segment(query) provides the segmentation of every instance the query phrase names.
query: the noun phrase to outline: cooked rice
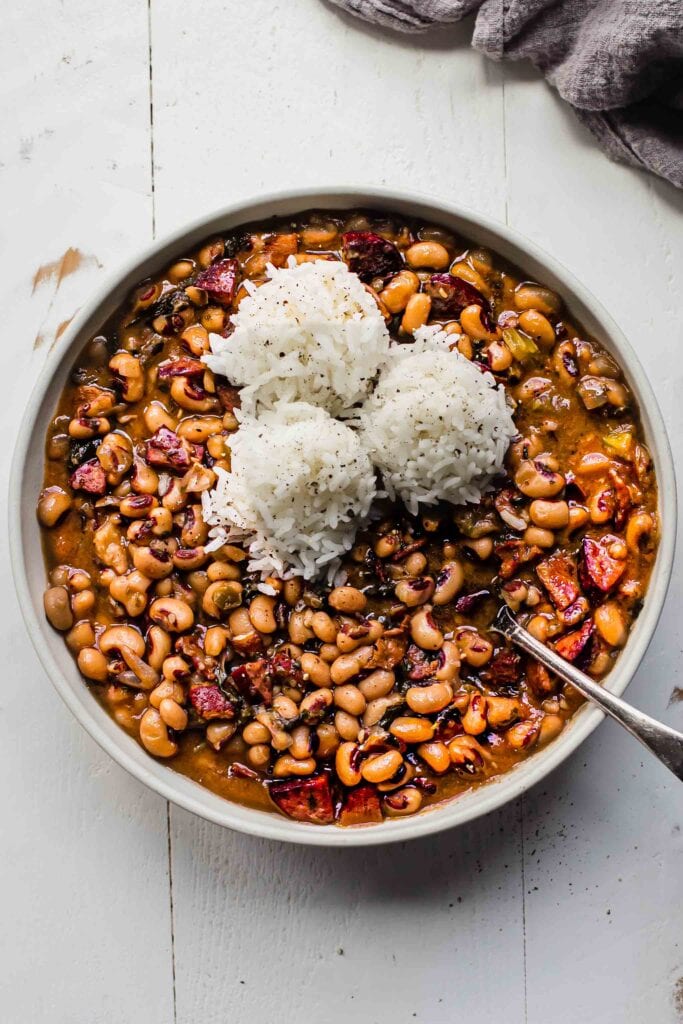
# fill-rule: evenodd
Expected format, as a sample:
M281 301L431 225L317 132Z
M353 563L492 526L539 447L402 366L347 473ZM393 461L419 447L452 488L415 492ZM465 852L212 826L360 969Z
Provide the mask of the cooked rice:
M212 491L202 494L203 518L212 527L207 551L226 543L244 543L250 555L248 569L265 577L300 575L308 579L324 573L332 581L339 566L340 556L352 546L358 528L365 522L376 494L374 470L360 443L358 434L323 410L309 404L282 402L256 419L246 416L231 440L231 473L217 468L218 482Z
M272 409L278 401L303 401L323 408L335 416L346 416L349 410L368 396L388 351L389 335L374 298L343 262L323 260L297 265L291 257L287 269L268 268L270 280L259 286L247 282L248 296L241 301L238 311L230 320L235 330L226 338L213 333L210 337L212 352L204 360L214 372L226 376L232 384L241 386L241 415L255 415L263 409Z
M493 478L500 470L510 441L517 431L506 401L505 388L496 385L494 378L456 351L449 351L454 339L434 326L418 329L413 344L392 345L387 362L374 392L365 404L357 420L365 449L382 475L385 488L391 497L399 497L413 514L421 504L430 505L443 500L455 505L479 501Z

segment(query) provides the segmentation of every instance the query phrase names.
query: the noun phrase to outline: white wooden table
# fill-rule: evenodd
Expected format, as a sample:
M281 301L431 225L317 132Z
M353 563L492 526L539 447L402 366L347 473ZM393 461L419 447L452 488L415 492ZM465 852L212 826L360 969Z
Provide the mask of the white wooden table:
M273 1021L449 1024L469 1020L537 1024L672 1024L683 1020L682 789L612 724L604 724L566 765L517 804L464 829L403 847L333 852L288 847L231 834L169 806L124 773L84 734L55 695L33 654L15 603L5 542L0 546L3 670L0 700L0 1019L5 1024L265 1024ZM2 475L6 478L13 439L30 387L57 333L105 271L153 237L228 201L275 187L344 183L410 185L466 203L524 231L588 281L634 342L658 394L681 468L683 461L680 283L683 266L683 196L660 182L609 163L552 92L527 68L494 65L468 49L470 25L415 39L392 38L365 28L317 0L117 0L44 0L5 6L1 44L2 322ZM670 701L681 680L681 557L662 621L628 696L645 710L683 728L683 704Z

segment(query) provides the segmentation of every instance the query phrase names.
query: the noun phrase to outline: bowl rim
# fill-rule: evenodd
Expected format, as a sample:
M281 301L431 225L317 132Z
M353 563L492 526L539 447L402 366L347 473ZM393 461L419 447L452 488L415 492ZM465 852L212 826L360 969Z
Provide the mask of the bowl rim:
M677 502L673 460L664 421L651 385L630 342L600 301L564 265L523 234L489 216L437 196L411 190L362 185L282 190L246 197L185 224L138 250L110 273L53 346L31 392L18 433L10 474L8 512L11 565L20 608L34 649L52 684L81 725L110 756L133 776L166 799L216 824L255 836L307 845L337 847L378 845L421 837L458 826L495 810L532 787L574 752L604 718L603 712L591 705L583 705L557 739L510 771L466 793L432 806L414 817L392 819L377 825L348 828L308 825L276 814L245 807L215 794L153 758L112 721L80 677L70 683L49 649L50 627L34 609L25 556L23 502L24 478L36 421L51 392L52 381L84 329L117 290L147 276L143 271L149 264L162 263L161 254L185 242L193 244L217 231L268 216L284 216L317 208L361 208L392 209L438 221L440 215L464 224L463 233L477 242L482 231L493 239L492 246L517 252L521 268L531 259L558 283L574 304L577 300L599 326L608 347L615 347L629 384L637 391L641 416L650 434L648 441L656 464L661 528L659 546L644 605L626 645L608 679L610 691L621 695L632 679L652 638L664 603L672 569L675 545Z

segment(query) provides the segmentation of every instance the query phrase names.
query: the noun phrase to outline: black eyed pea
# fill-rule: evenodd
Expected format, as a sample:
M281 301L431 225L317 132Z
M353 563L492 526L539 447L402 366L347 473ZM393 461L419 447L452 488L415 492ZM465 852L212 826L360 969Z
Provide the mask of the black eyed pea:
M218 657L222 654L226 647L228 639L228 632L223 626L212 626L207 629L204 638L204 650L207 655L211 657Z
M304 760L313 756L313 745L311 737L311 728L305 725L301 725L294 728L291 733L292 743L289 749L290 755L298 760Z
M403 758L399 751L393 749L373 756L362 762L360 775L365 781L376 784L388 781L399 771L403 764Z
M158 708L160 716L167 726L177 731L182 731L187 727L188 719L187 713L181 705L171 698L164 698L160 703Z
M417 749L418 755L422 758L432 771L438 774L442 774L449 770L451 766L451 758L446 744L438 740L431 740L420 745Z
M626 527L625 536L626 544L628 549L635 554L640 552L650 539L654 532L655 526L653 518L649 513L642 511L634 513L630 516Z
M173 633L185 632L194 625L194 613L192 609L186 602L176 598L168 597L161 597L152 602L149 608L149 616L154 623L161 626L167 631Z
M486 355L490 369L495 373L501 373L508 369L512 365L513 359L512 353L503 341L493 341L486 347Z
M272 706L274 711L285 721L292 721L299 716L299 709L295 701L280 692L273 699Z
M412 244L405 252L405 258L408 265L415 269L424 269L443 270L448 267L450 260L449 252L444 245L436 241L420 241Z
M351 787L357 785L361 780L361 773L359 769L359 749L354 742L348 741L341 743L338 747L335 754L335 767L337 775L340 781L344 786Z
M491 557L493 550L493 539L487 535L482 537L473 539L467 539L463 541L463 545L473 552L480 560L484 561Z
M541 721L538 736L538 745L544 745L558 736L563 729L566 721L559 715L555 714L546 714Z
M413 814L420 810L423 798L419 790L414 786L407 786L390 793L386 794L383 799L383 806L385 814L390 817L405 816Z
M395 315L404 310L411 296L418 292L420 284L419 279L415 273L407 269L397 273L380 293L380 299L391 313Z
M342 710L338 710L335 714L334 721L334 725L339 737L343 740L348 741L356 741L360 730L360 724L357 717Z
M385 558L389 557L399 549L401 542L400 535L395 530L381 536L375 541L373 549L375 555L380 558Z
M145 651L145 641L139 631L129 625L113 625L104 630L98 641L98 647L103 654L107 655L114 651L120 653L125 647L140 658L144 657Z
M157 671L161 671L164 661L170 653L171 649L171 637L161 627L154 625L150 627L147 636L147 662Z
M547 463L542 462L538 459L534 460L526 459L521 462L515 474L515 485L526 497L547 499L557 496L564 487L566 482L564 476L548 467Z
M178 704L182 704L185 698L184 689L180 683L169 678L165 678L149 693L149 702L152 707L159 709L161 704L165 700L171 700Z
M270 733L267 727L259 722L253 721L245 725L242 732L242 737L247 744L251 746L259 744L264 744L270 742Z
M452 765L456 767L463 768L469 772L479 772L484 769L489 755L473 736L465 734L456 737L449 741L447 745Z
M422 552L414 552L403 562L403 566L406 572L411 576L417 577L422 575L427 566L427 560L425 556Z
M410 633L414 642L424 650L433 651L439 650L443 646L444 640L443 634L438 628L432 617L430 605L425 605L413 614L410 623Z
M450 268L450 274L471 284L486 297L490 296L491 289L484 277L479 271L472 266L466 261L461 259L454 262Z
M74 622L68 590L63 586L54 586L45 591L43 600L45 613L51 625L59 631L65 632L71 628Z
M178 749L177 744L170 739L167 726L158 710L154 708L148 708L144 713L140 721L139 732L141 742L147 751L156 757L167 758L174 756Z
M476 304L472 304L464 308L460 315L460 325L465 334L471 339L490 342L494 342L498 340L500 336L500 331L496 328L489 330L482 321L482 307Z
M174 566L184 572L191 573L200 568L205 564L208 557L203 547L196 547L194 548L180 548L175 551L172 558Z
M173 571L174 566L171 556L168 551L163 548L131 545L129 549L134 567L151 580L158 580L169 576Z
M496 729L510 725L522 715L522 707L520 699L489 695L486 698L487 707L486 712L487 721L490 727Z
M187 278L193 273L194 267L194 262L189 259L183 259L178 261L170 267L167 273L167 279L173 283L177 283Z
M520 311L534 310L546 316L558 315L561 309L561 301L558 295L547 287L533 283L522 283L515 289L514 298L516 308Z
M529 505L529 514L535 526L548 530L555 530L564 528L569 522L569 507L567 502L563 500L550 500L536 499Z
M333 703L333 694L330 688L321 687L315 691L306 695L299 705L299 712L303 719L307 721L318 721Z
M542 313L535 309L526 309L519 315L519 325L523 331L542 347L547 350L551 349L555 343L555 333L551 323Z
M150 434L156 433L159 428L163 426L171 430L175 430L176 426L176 420L161 402L154 400L146 406L143 415L145 425Z
M324 643L334 643L337 635L337 627L333 619L325 611L318 611L313 614L311 621L311 627L316 637Z
M93 647L84 647L78 652L77 661L80 672L87 678L97 682L105 682L108 677L108 666L106 657L100 651Z
M330 758L335 754L340 742L340 738L335 727L332 723L323 723L317 726L316 733L317 748L316 755L319 760L325 760Z
M324 643L320 645L319 655L322 660L329 664L336 660L336 659L342 653L336 645L337 644Z
M342 654L350 653L362 646L374 643L380 638L384 631L383 625L377 620L371 620L365 623L357 623L353 620L346 620L342 625L349 626L349 631L340 630L336 637L336 645Z
M291 641L296 644L303 645L308 641L314 638L314 633L308 622L312 620L312 615L310 609L292 611L289 616L288 625L288 632Z
M125 575L115 577L111 582L109 588L110 594L113 599L123 605L128 615L132 618L142 614L147 605L147 596L146 592L152 582L137 570L133 571Z
M334 687L333 696L335 706L353 716L359 716L365 711L366 705L366 700L359 688L349 683Z
M360 673L362 670L372 658L374 652L370 646L362 647L351 653L341 655L330 665L330 671L332 682L337 686L345 683L352 678Z
M143 519L148 517L153 508L158 505L158 501L152 494L144 493L137 493L123 498L119 505L119 510L122 515L130 519Z
M384 669L378 669L372 672L358 683L358 689L367 701L371 701L377 698L383 697L390 693L395 685L395 675L393 671Z
M550 548L554 546L555 542L555 536L552 530L539 527L540 526L528 526L524 532L523 539L528 545L535 545L541 548Z
M534 745L538 740L540 729L540 722L529 719L524 721L518 722L506 730L505 735L505 739L509 746L516 750L526 749Z
M432 599L434 605L439 606L447 604L453 599L462 588L464 581L464 572L462 564L458 561L447 561L442 567L437 577L434 591Z
M209 616L216 619L222 618L226 612L237 608L241 605L243 589L242 584L236 581L228 580L219 580L209 584L202 597L202 609ZM246 618L249 630L251 627L251 620L247 612Z
M451 640L445 640L439 656L439 665L435 673L435 678L441 682L452 682L458 679L461 659L460 655L460 651L456 643Z
M402 702L402 697L398 694L390 694L383 697L379 697L369 701L362 718L364 728L371 728L378 723L386 712L392 707Z
M348 614L358 613L363 611L367 604L367 599L361 591L354 587L345 585L333 589L328 598L328 604L337 611Z
M432 301L431 297L423 292L415 294L409 299L404 311L401 323L401 330L406 334L413 334L418 328L423 326L427 323L431 311Z
M95 633L91 622L87 620L82 620L75 623L65 636L65 641L70 650L76 654L83 648L88 647L94 647L95 643Z
M59 486L51 486L42 491L38 501L37 510L38 519L43 526L50 528L55 526L72 506L72 501L68 494Z
M235 723L229 722L215 721L208 724L206 728L206 736L207 740L215 750L219 750L234 736L237 727Z
M247 753L247 759L252 767L258 769L264 769L269 765L271 754L271 749L269 745L265 744L257 744L250 747Z
M283 592L283 597L287 605L291 607L297 604L303 592L303 580L299 577L295 577L284 581Z
M487 726L487 699L482 694L474 693L470 698L467 709L461 720L464 731L469 735L477 736L484 732Z
M252 625L258 632L266 634L274 633L277 629L277 623L274 612L276 601L274 597L264 594L258 594L251 601L248 611L250 620Z
M129 353L122 351L115 354L109 361L109 370L121 381L123 400L128 403L134 403L142 399L145 389L144 372L139 360Z
M427 742L433 738L435 725L425 717L398 716L389 726L389 732L398 739L405 743L414 744Z
M329 665L319 656L311 652L305 652L301 657L301 667L305 677L317 687L329 687L331 679Z
M189 417L182 420L178 425L176 433L181 437L186 439L192 443L204 443L213 435L219 434L223 427L222 418L218 416L207 415L203 416Z
M484 665L491 659L493 652L493 645L483 637L473 627L461 627L456 631L455 638L462 659L469 665L476 668Z
M241 573L237 565L232 563L215 561L210 564L207 569L207 577L210 582L214 582L222 580L239 581L241 578Z
M120 649L121 656L129 668L137 679L137 684L141 690L152 690L159 683L159 674L140 657L134 652L125 646Z
M434 593L435 583L433 579L429 576L401 580L396 584L395 591L395 595L397 599L408 607L416 607L429 601Z
M623 614L618 604L613 601L607 601L595 609L594 616L595 627L606 643L613 647L623 647L628 635L627 625Z
M426 686L413 686L408 688L405 695L408 706L411 710L418 714L428 715L442 710L451 703L453 696L452 687L446 682L437 682Z
M203 414L214 410L216 403L214 397L201 389L196 388L187 377L178 376L172 379L170 387L170 394L172 399L180 408L191 412Z
M312 774L316 768L316 763L315 758L297 759L288 753L280 756L275 762L273 769L273 773L274 777L279 778L294 776L306 776Z

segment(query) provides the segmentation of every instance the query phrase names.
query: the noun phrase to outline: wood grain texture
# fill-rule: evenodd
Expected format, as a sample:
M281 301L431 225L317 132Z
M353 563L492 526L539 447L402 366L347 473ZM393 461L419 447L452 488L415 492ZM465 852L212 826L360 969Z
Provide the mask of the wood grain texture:
M13 670L0 697L0 810L5 815L0 850L3 921L0 1017L9 1024L143 1024L302 1021L449 1024L458 1018L504 1019L512 1024L679 1024L683 1017L683 954L680 948L682 806L679 790L616 726L603 725L571 760L518 804L460 831L386 850L312 851L236 836L171 807L172 878L168 869L166 807L101 754L62 708L30 651L13 598L5 549L1 549L3 649ZM0 411L5 433L11 435L37 369L62 326L108 267L140 244L205 211L261 190L341 183L414 187L468 204L525 232L585 279L632 338L660 399L680 466L683 459L678 280L683 269L682 198L668 186L607 162L544 83L523 68L495 65L469 50L468 24L411 40L370 30L317 0L208 0L193 12L178 0L123 0L110 10L78 0L47 0L38 14L16 5L7 15L1 41L4 108L0 176L3 191L4 345L18 360L17 379ZM668 703L681 680L679 610L683 597L680 556L662 623L628 696L642 708L683 728L683 703Z
M88 738L56 696L32 652L13 593L5 540L0 548L2 591L1 640L4 668L0 704L0 899L3 922L0 936L0 1019L6 1024L111 1024L118 1021L166 1024L173 1018L173 1000L166 803L126 775ZM136 0L127 0L107 9L79 0L47 0L39 9L14 4L4 12L0 65L4 70L0 182L2 193L2 295L5 392L0 411L0 428L6 441L1 459L2 491L6 493L11 447L28 392L61 322L71 316L108 266L132 248L151 238L147 28L146 6ZM5 503L1 502L0 530L6 538Z

